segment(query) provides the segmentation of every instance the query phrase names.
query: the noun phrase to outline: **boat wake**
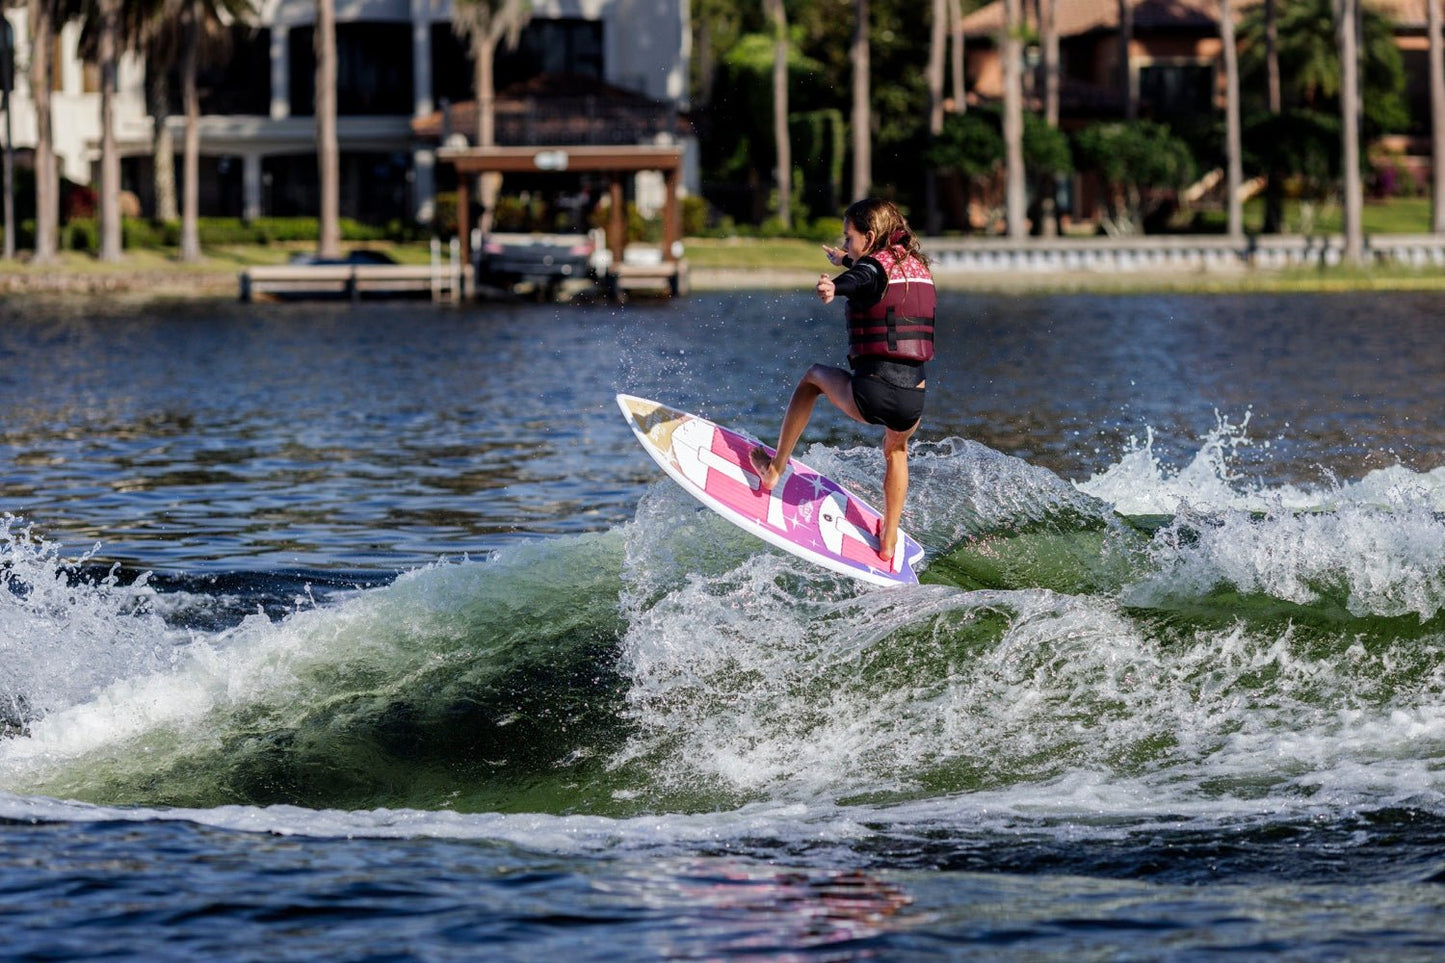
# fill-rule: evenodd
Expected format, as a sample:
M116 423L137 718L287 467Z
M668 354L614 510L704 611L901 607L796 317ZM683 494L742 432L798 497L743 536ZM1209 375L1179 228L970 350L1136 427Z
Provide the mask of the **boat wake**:
M450 813L617 820L795 810L835 820L845 811L1001 813L1220 813L1333 805L1443 809L1436 759L1445 743L1445 683L1437 655L1445 634L1445 468L1419 474L1399 466L1313 489L1248 485L1229 470L1242 429L1223 422L1181 470L1161 465L1147 436L1104 473L1078 484L975 443L956 439L917 446L906 524L930 553L919 587L874 590L765 547L662 480L645 491L632 521L603 532L524 543L480 560L440 562L381 585L229 609L201 584L168 587L68 558L13 518L0 526L0 726L0 786L16 800L50 797L70 804L231 811L226 807L303 807L310 812L410 812L440 827ZM806 459L867 499L878 498L877 451L813 448Z

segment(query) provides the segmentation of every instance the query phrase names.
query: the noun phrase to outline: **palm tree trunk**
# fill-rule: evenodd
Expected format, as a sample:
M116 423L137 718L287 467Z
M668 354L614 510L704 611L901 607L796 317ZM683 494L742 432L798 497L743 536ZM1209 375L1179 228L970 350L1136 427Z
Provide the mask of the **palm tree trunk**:
M186 25L188 40L182 59L183 95L185 118L183 153L183 193L180 247L179 257L184 263L199 260L201 256L198 223L199 171L199 98L197 86L197 50L200 29L193 5L189 12L189 21Z
M101 0L100 13L99 51L101 131L101 161L99 195L99 259L108 262L119 261L122 251L122 231L120 205L120 167L114 120L119 54L119 0Z
M1024 237L1026 233L1026 190L1022 146L1023 130L1022 81L1021 0L1005 0L1004 55L1003 59L1004 81L1004 106L1003 129L1005 145L1005 167L1006 187L1005 200L1006 226L1008 237L1016 239Z
M1226 192L1228 237L1238 239L1243 237L1242 199L1242 138L1240 108L1240 83L1236 43L1231 0L1220 0L1220 27L1226 78Z
M1364 260L1362 219L1363 195L1359 150L1359 99L1358 24L1359 0L1337 0L1336 7L1341 77L1342 166L1344 174L1343 214L1345 238L1345 261L1352 265L1362 265Z
M868 92L871 67L871 42L867 18L871 16L867 0L853 0L853 51L848 55L853 63L853 200L866 197L873 189L873 109Z
M1040 21L1042 57L1044 120L1049 127L1057 128L1059 120L1060 80L1060 55L1057 16L1058 0L1041 0ZM1056 175L1050 174L1045 177L1040 184L1041 235L1054 238L1058 233L1058 214L1056 201L1057 187Z
M791 228L791 186L792 176L791 147L788 126L788 51L787 17L783 0L765 0L774 26L773 103L774 132L776 152L776 177L778 196L778 219L785 230Z
M1445 233L1445 43L1442 39L1441 0L1427 0L1429 40L1429 81L1432 135L1432 230L1436 233Z
M317 0L317 18L315 30L316 73L315 84L315 107L320 191L318 253L322 258L340 257L339 172L339 151L337 129L336 85L337 61L334 0Z
M1132 122L1137 119L1137 104L1134 92L1130 59L1134 29L1133 16L1133 0L1118 0L1119 26L1119 83L1124 102L1124 116L1127 121Z
M31 46L30 83L36 115L35 177L36 225L34 263L51 264L57 259L58 231L59 187L54 150L51 90L53 82L54 66L52 55L56 28L54 4L49 0L30 0L28 11Z
M477 93L476 132L476 144L480 147L490 147L495 145L495 99L494 64L495 42L490 35L490 30L484 29L474 35L473 51L474 71L474 86Z
M929 99L929 142L934 141L943 130L944 110L945 63L948 34L948 17L947 0L932 0L932 16L927 76ZM940 229L940 216L938 198L938 171L930 164L925 171L925 211L924 226L928 234L936 235Z
M1265 56L1267 80L1267 98L1269 114L1277 117L1282 111L1282 96L1278 49L1277 0L1264 0L1265 20ZM1268 174L1265 197L1264 233L1276 234L1281 232L1283 224L1283 182L1286 175L1284 171L1272 167Z
M965 42L962 24L963 15L961 0L948 0L950 27L953 41L950 53L950 69L952 80L954 112L962 114L966 111Z
M169 103L169 85L165 65L158 57L149 56L146 65L146 86L148 111L152 119L153 140L152 146L153 187L155 198L153 217L162 221L175 221L178 217L173 140L168 123Z
M1049 127L1057 127L1059 122L1060 96L1060 44L1057 20L1058 0L1041 0L1041 38L1044 79L1044 118Z
M13 135L11 101L13 81L13 34L7 21L0 24L0 28L5 34L5 41L0 46L0 84L4 85L0 93L0 109L4 114L4 136L3 173L0 178L3 197L0 201L3 205L4 235L3 258L12 261L16 255L16 239L14 198Z
M476 142L479 147L495 146L495 88L494 71L495 51L501 37L493 24L473 34L474 85L477 93ZM503 179L502 173L489 171L479 174L477 180L477 196L481 209L477 227L484 238L491 233Z
M852 103L851 120L853 147L852 199L856 200L868 196L872 189L870 76L871 72L870 0L855 0L855 22L850 57L852 64Z

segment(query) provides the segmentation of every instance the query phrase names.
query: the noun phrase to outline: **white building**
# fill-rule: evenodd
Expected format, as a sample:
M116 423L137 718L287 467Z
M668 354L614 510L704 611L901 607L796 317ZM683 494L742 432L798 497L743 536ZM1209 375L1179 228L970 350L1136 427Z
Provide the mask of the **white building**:
M337 5L339 147L342 159L342 214L372 222L397 218L430 221L438 182L434 154L436 140L413 132L446 103L472 100L471 66L464 41L456 37L450 22L451 0L352 0ZM204 215L251 217L316 213L317 181L313 109L315 0L263 0L256 30L238 31L230 63L202 77L201 210ZM596 80L598 87L623 88L667 105L674 115L687 109L690 32L688 0L534 0L532 18L515 50L498 49L497 89L544 74ZM63 176L80 183L96 182L99 157L99 97L95 71L76 58L79 26L71 23L61 32L58 75L53 100L55 146ZM123 183L150 211L152 123L145 110L143 63L129 56L120 68L116 133L123 159ZM5 11L14 29L16 69L11 122L15 147L22 151L35 145L35 120L27 70L29 55L24 9ZM652 132L649 142L688 139L671 131ZM168 122L180 150L183 119L173 115ZM179 92L172 89L173 111L179 114Z

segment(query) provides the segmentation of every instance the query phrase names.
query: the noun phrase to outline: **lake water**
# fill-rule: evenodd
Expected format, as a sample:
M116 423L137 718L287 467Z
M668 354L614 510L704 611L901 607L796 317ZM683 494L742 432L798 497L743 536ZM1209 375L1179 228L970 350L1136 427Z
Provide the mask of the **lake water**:
M1445 344L1445 296L1426 294L1003 297L947 292L904 523L929 552L919 588L873 590L776 552L705 512L655 469L615 409L616 391L653 397L771 439L793 381L811 361L841 362L841 312L810 297L800 290L698 293L676 303L438 306L422 303L261 305L9 300L0 313L0 957L57 959L810 959L1435 959L1445 952ZM852 424L822 403L799 451L813 465L878 501L877 429Z

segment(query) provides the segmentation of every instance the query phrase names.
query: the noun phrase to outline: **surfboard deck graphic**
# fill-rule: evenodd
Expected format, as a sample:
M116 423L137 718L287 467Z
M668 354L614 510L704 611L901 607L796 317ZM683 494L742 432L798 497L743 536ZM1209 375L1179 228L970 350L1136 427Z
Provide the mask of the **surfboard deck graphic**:
M759 442L700 417L645 398L619 393L616 401L640 442L660 467L695 498L724 518L773 545L830 570L881 586L917 584L916 567L925 552L915 540L901 530L892 570L877 554L880 513L827 477L792 458L778 484L770 491L763 490L747 456ZM761 445L771 455L775 449Z

